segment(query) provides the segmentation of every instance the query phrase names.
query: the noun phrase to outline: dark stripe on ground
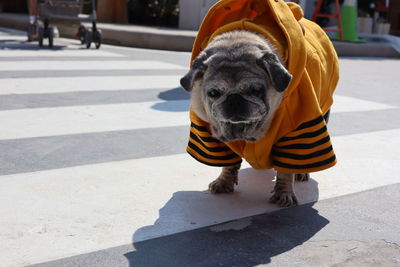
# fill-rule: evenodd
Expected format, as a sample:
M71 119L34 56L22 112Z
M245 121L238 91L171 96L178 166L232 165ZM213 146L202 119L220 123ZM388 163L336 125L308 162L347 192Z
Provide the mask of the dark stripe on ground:
M343 136L353 134L357 134L389 130L400 129L400 108L388 108L390 109L374 110L366 111L346 112L332 113L330 117L328 128L331 136Z
M0 71L0 78L40 78L53 77L94 77L92 82L96 82L95 77L101 77L110 76L114 77L123 76L142 76L165 75L183 75L188 71L181 69L165 69L143 70L126 70L128 69L120 70L81 70L78 69L74 70L35 70L13 71Z
M177 87L172 89L159 89L123 90L101 91L75 92L56 93L34 94L23 94L1 95L0 98L0 110L7 110L33 108L58 107L88 105L116 104L123 103L133 103L164 100L170 101L179 100L188 100L190 97L188 93L181 88Z
M62 52L60 52L60 54L56 56L45 56L39 57L41 56L13 57L1 57L2 62L3 61L11 61L15 62L26 61L63 61L61 62L68 61L99 61L99 65L100 64L105 61L125 61L130 58L119 56L81 56L83 57L77 56L62 56ZM32 54L36 53L32 50ZM73 50L66 50L69 51L75 51ZM79 53L78 51L77 54Z
M55 136L30 138L7 140L0 140L0 175L38 171L91 164L132 159L136 159L160 156L164 156L184 153L187 146L188 130L188 126L181 126L177 127L169 127L106 132Z

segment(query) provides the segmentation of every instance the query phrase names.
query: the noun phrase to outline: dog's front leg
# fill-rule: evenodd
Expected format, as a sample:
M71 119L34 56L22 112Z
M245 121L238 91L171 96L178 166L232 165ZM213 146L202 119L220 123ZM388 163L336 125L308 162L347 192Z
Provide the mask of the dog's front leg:
M281 172L277 172L277 174L276 183L274 188L272 197L270 199L271 202L277 204L282 207L287 207L297 205L298 203L297 199L294 192L294 182L295 174L285 173Z
M238 182L238 172L240 168L241 164L239 162L239 164L231 166L225 167L223 167L222 171L218 178L214 181L209 184L209 190L213 193L230 193L234 191L234 185L239 183Z

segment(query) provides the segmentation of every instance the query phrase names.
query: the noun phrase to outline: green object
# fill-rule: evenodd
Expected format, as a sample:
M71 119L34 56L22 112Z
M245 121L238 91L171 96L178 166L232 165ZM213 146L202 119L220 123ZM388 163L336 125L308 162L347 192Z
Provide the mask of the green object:
M342 31L343 41L351 42L364 43L366 42L366 40L360 39L358 38L357 29L357 8L358 7L354 6L343 5L341 9L341 17ZM332 39L336 40L340 40L340 34L336 33L335 37Z

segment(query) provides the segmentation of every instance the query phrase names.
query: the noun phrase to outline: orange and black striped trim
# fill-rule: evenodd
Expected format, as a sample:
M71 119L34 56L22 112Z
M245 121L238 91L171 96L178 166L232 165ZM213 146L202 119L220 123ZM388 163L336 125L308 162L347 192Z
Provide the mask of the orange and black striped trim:
M328 168L332 166L336 163L336 158L331 143L330 137L327 130L326 124L327 116L329 116L329 112L324 116L320 116L312 120L303 123L286 136L279 139L277 143L273 146L272 155L274 167L277 171L292 172L309 172L316 171Z
M273 147L275 148L288 149L312 149L316 147L320 146L327 143L328 142L330 142L330 137L328 136L326 136L312 143L298 143L287 145L281 146L277 145Z
M311 153L300 155L299 154L289 153L277 151L274 152L275 156L286 158L294 159L299 160L311 159L314 158L325 155L333 150L332 146L330 146L328 147Z
M210 153L208 153L203 150L190 141L189 140L188 147L190 148L197 152L200 155L205 158L213 160L217 160L224 161L234 159L238 156L236 154L232 152L226 155L220 156ZM210 152L212 151L207 151Z
M303 133L296 136L290 137L283 137L278 140L278 142L283 142L291 140L306 138L310 138L318 136L327 131L327 127L325 126L323 126L323 127L315 131Z
M323 120L324 122L324 120L323 116L321 116L317 117L317 118L307 122L303 123L295 129L295 131L299 131L306 128L310 128L310 127L320 124Z
M191 128L195 128L197 130L201 132L204 132L209 134L209 130L206 128L208 127L202 126L197 125L192 122L191 124Z
M206 141L210 139L206 138L203 137L199 136L198 136L192 132L190 132L190 139L192 139L194 140L202 146L202 148L203 148L210 152L221 152L230 151L230 148L226 146L211 147L206 145L207 142L217 142L215 138L211 141Z
M209 166L216 167L224 167L236 165L241 163L242 161L241 157L240 160L232 162L220 162L214 163L210 161L200 159L197 155L193 154L189 151L187 151L189 155L190 155L195 159L201 163L202 163Z
M242 158L235 153L225 144L212 136L207 127L196 124L192 122L191 124L189 140L187 148L187 152L194 158L200 162L207 165L212 166L219 166L219 167L235 165L242 162Z
M279 167L281 167L287 169L301 170L301 172L308 172L304 170L306 170L318 168L320 167L329 165L335 162L336 161L336 157L334 154L333 156L325 160L319 161L311 164L297 165L279 162L280 161L275 161L274 164Z

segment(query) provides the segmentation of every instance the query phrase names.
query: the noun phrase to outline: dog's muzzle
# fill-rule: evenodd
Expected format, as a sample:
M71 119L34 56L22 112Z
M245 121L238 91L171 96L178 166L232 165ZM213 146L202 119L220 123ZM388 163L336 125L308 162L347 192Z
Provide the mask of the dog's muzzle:
M268 108L264 106L265 107L260 107L260 105L249 101L239 94L232 94L227 96L225 100L221 103L219 108L222 116L220 117L222 121L231 123L236 124L236 123L243 124L251 124L256 122L263 118L268 112Z

